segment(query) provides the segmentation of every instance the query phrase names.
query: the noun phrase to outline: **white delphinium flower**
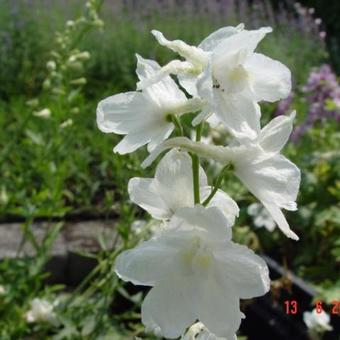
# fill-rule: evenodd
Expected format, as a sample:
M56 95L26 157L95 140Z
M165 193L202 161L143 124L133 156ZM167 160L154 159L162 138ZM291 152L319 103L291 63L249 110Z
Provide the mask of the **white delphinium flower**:
M249 207L248 205L247 211L249 215L254 217L254 225L259 228L264 227L269 231L272 232L276 227L276 223L268 212L261 204L257 203L252 203Z
M229 164L233 166L235 175L240 179L252 194L258 198L271 215L279 227L287 237L298 240L298 236L291 230L281 210L283 208L287 210L297 210L296 199L300 182L300 170L291 162L279 153L287 141L292 129L292 123L296 113L293 113L289 116L280 116L275 118L262 129L255 143L248 145L244 145L225 147L193 142L185 137L172 138L162 144L152 152L146 160L141 165L146 167L164 150L171 148L178 147L188 151L196 153L204 157L214 159L224 165Z
M314 309L310 312L304 312L303 315L303 319L305 323L308 328L311 339L321 339L321 334L327 331L331 331L333 329L331 325L330 324L330 318L328 314L324 311L323 310L319 313Z
M149 286L153 287L148 294L142 304L142 322L149 330L153 330L167 338L176 338L184 334L185 330L197 320L203 322L209 330L218 336L227 337L233 336L239 327L243 315L239 309L239 298L247 299L265 294L269 289L270 283L267 266L263 260L246 247L231 242L231 228L227 227L228 223L222 212L216 207L204 208L198 205L192 208L184 208L178 211L171 219L169 223L158 235L130 250L125 251L116 258L116 271L120 278L133 284Z
M118 145L114 149L115 152L122 154L130 153L147 143L149 152L169 136L174 129L174 125L171 116L178 115L199 110L203 104L199 98L187 99L185 95L178 87L174 80L167 76L159 82L150 86L141 92L137 91L122 93L106 98L99 103L97 109L97 123L100 130L107 133L113 132L122 135L126 135ZM137 55L137 74L139 79L143 80L151 77L160 70L160 66L154 61L144 59Z
M167 153L157 166L156 172L154 178L131 178L128 185L128 190L131 200L150 213L153 218L160 219L168 219L180 208L194 206L192 163L190 156L185 152L180 152L175 149ZM236 203L223 190L218 190L216 194L209 203L209 206L218 206L227 218L229 226L233 225L236 216L238 216L239 209ZM206 175L202 167L199 167L199 173L200 193L202 202L208 197L212 190L208 183Z
M218 337L209 331L201 322L197 322L191 326L185 335L181 337L181 340L237 340L237 339L236 335L232 335L231 337L225 338Z
M179 40L171 41L167 40L160 31L152 31L159 43L180 54L187 61L172 61L153 77L139 83L139 88L144 88L168 73L177 74L181 84L191 95L201 97L206 104L201 113L194 119L193 123L197 124L208 117L211 113L215 113L219 119L237 139L247 141L256 139L260 130L260 108L257 102L264 101L273 102L288 96L291 90L291 75L289 69L281 63L263 55L254 52L258 44L272 29L268 27L261 28L257 30L244 30L242 25L235 27L227 27L217 30L200 43L198 47L191 46Z
M47 300L38 298L34 298L31 302L31 307L29 311L25 314L25 317L28 323L48 322L52 324L57 324L57 317L53 309L54 309L54 304L53 304L48 301Z

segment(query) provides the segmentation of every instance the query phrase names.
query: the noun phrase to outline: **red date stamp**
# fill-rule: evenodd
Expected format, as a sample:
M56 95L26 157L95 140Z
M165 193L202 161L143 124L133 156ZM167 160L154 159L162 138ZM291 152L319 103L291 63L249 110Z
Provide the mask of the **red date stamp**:
M340 315L340 301L336 301L338 300L332 301L330 305L327 305L323 302L319 300L314 303L314 307L316 311L316 313L320 314L324 311L329 312L334 315ZM298 302L295 300L285 300L284 303L285 310L286 314L294 315L298 313L299 305L298 307Z

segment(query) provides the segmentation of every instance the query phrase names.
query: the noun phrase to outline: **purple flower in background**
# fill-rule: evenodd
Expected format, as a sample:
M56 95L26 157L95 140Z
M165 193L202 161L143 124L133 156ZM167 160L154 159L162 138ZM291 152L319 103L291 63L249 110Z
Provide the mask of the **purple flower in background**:
M336 121L340 121L340 85L335 74L334 74L329 65L325 64L320 67L320 68L312 70L306 83L302 89L306 96L307 101L309 104L309 108L306 119L301 125L296 127L293 132L291 137L293 141L298 141L302 134L311 127L312 127L315 122L327 119L335 119ZM278 106L277 114L282 114L285 109L285 103L281 102L282 107Z
M292 91L286 99L280 101L277 107L277 109L274 113L274 116L277 116L286 114L289 110L293 100L294 96L294 92Z

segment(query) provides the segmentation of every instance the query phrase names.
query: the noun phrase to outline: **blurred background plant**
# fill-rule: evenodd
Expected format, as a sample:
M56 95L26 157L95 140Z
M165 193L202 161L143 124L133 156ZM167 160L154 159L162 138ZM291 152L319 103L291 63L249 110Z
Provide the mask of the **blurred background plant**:
M302 185L298 200L299 212L288 214L289 222L301 237L299 245L289 241L275 229L271 231L270 222L260 207L252 206L262 218L255 218L245 207L255 201L234 178L225 178L224 186L234 199L240 203L241 215L235 228L235 239L273 257L316 287L322 299L329 302L339 298L340 240L340 176L339 148L340 86L333 65L337 67L335 38L325 30L330 24L317 17L317 9L327 7L316 1L316 10L291 1L191 0L182 1L88 0L84 9L84 1L10 0L0 2L0 125L2 132L0 139L0 218L3 222L11 220L23 221L24 241L35 245L36 256L31 259L4 260L0 265L0 339L18 339L34 334L36 338L53 337L57 339L104 339L114 335L116 339L142 334L142 327L137 323L140 294L117 284L112 265L121 245L132 246L149 227L135 229L134 219L148 220L148 216L128 203L127 182L130 177L141 176L140 161L145 157L145 151L122 157L111 152L118 138L110 135L104 136L97 130L95 119L96 103L111 94L135 89L135 52L164 64L173 57L155 42L149 30L156 28L172 39L179 38L195 45L218 27L245 22L247 29L271 25L275 30L259 45L262 52L288 65L292 72L294 87L291 96L277 105L270 104L263 106L263 124L273 116L297 110L296 127L286 153L302 170ZM71 295L65 295L64 287L44 285L44 266L48 260L52 243L61 227L49 229L42 243L37 243L29 229L36 218L66 220L70 218L117 218L118 246L112 252L102 239L98 254L84 254L97 260L98 264L88 279ZM25 317L35 297L60 302L52 308L58 316L58 323L28 323ZM226 132L218 128L211 132L214 143L225 144L230 139ZM129 312L121 312L112 297L131 303ZM211 175L217 174L216 164L205 164ZM152 170L143 171L143 176L151 176ZM188 116L186 130L190 121Z

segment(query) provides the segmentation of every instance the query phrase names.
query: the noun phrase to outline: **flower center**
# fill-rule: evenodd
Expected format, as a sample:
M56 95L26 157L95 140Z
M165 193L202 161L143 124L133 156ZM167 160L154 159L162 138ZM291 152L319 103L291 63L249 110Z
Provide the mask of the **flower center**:
M203 243L200 237L194 236L188 246L188 248L181 253L181 261L183 265L184 269L187 273L195 273L209 270L211 268L213 261L213 256L210 250L207 245Z

